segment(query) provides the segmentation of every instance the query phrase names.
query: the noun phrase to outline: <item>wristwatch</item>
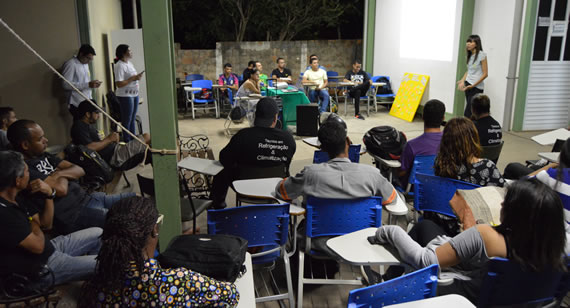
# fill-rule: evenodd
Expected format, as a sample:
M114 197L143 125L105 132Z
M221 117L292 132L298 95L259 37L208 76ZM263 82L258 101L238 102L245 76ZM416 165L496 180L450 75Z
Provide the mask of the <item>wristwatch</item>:
M52 188L52 192L51 195L46 197L48 199L55 199L56 195L56 189Z

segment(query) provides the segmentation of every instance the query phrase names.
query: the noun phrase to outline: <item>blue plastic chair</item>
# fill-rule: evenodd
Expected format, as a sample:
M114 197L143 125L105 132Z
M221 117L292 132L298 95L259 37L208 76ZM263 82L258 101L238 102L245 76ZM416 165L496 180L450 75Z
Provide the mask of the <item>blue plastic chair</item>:
M488 270L481 286L478 307L505 306L510 306L524 304L530 304L545 303L553 300L557 297L563 297L568 290L567 285L561 285L567 282L564 279L565 273L555 271L541 272L534 272L522 269L518 263L502 258L493 258L488 263Z
M335 71L327 71L327 77L334 77L339 76L339 73Z
M352 161L350 162L359 163L361 146L360 144L356 145L350 145L349 150L349 159ZM324 151L320 150L316 150L314 153L313 163L316 164L327 162L330 160L328 153Z
M348 308L356 308L383 307L389 305L414 301L433 297L436 295L438 268L438 264L434 264L427 267L388 281L363 288L353 290L349 292L348 303Z
M298 288L297 307L302 308L303 296L303 284L361 284L360 280L325 279L319 279L305 278L304 271L304 261L305 253L323 258L329 258L337 260L336 256L324 254L319 247L312 247L312 240L321 237L338 236L371 227L378 227L381 225L382 207L382 197L373 197L353 199L327 199L308 196L306 203L306 219L304 239L305 245L299 247L299 261Z
M186 75L186 81L202 80L204 79L204 75L200 74L188 74L190 75Z
M222 209L218 210L208 210L208 234L229 234L239 236L248 241L248 247L263 247L262 252L252 254L252 262L255 264L272 262L282 257L285 267L288 293L256 298L256 302L261 302L288 299L291 306L294 306L294 300L291 273L288 254L285 248L288 239L289 217L289 203L284 204L270 205L253 205Z
M414 186L414 206L417 211L432 211L452 217L456 217L451 208L449 202L453 197L457 189L470 190L481 186L457 180L421 173L416 173L416 180Z
M201 109L205 110L210 109L215 109L216 118L219 118L219 111L217 101L212 97L208 99L204 99L196 98L196 95L203 91L201 89L207 89L212 91L212 80L194 80L192 83L192 88L201 88L195 91L189 91L190 87L185 87L186 96L187 102L191 103L192 114L192 118L195 119L195 109ZM203 107L196 107L195 104L199 104ZM213 106L208 105L213 102Z
M408 183L405 189L403 189L397 185L396 189L401 192L411 196L415 195L411 189L416 180L415 177L417 173L422 173L430 175L434 175L434 167L435 159L436 155L416 155L408 178Z
M390 104L392 103L396 96L394 93L384 94L377 94L377 89L375 89L374 94L375 92L374 99L374 104L376 112L377 112L377 107L378 101L377 99L379 98L386 101ZM374 82L376 82L382 77L386 78L390 84L390 77L388 76L375 76L370 79Z

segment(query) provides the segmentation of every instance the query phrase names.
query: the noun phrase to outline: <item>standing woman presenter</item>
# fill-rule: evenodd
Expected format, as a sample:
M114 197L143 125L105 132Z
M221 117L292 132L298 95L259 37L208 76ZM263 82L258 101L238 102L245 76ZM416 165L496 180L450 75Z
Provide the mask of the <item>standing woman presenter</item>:
M122 125L134 134L136 134L135 127L136 117L139 101L139 81L142 77L144 71L138 74L132 63L129 61L132 57L132 52L128 45L122 44L116 47L116 56L114 70L115 75L116 95L120 104L121 119ZM133 138L128 134L123 132L123 142L128 142Z
M488 75L488 66L486 53L484 53L480 37L474 34L469 36L466 43L467 57L467 70L462 79L457 82L458 90L465 92L466 100L466 107L464 113L464 117L471 118L471 100L477 93L483 93L484 87L484 81Z

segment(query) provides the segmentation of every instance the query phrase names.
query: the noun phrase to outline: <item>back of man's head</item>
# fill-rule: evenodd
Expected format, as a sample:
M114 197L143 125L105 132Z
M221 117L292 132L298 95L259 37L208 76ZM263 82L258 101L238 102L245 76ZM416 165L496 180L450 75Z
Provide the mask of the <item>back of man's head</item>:
M16 152L12 151L0 151L0 170L3 170L0 173L0 191L5 191L7 188L14 187L16 182L16 178L24 176L25 170L25 162L23 157L21 153Z
M11 114L14 110L12 107L0 107L0 123L3 127L4 123L4 122L8 122Z
M340 122L336 121L326 121L321 126L318 132L318 139L321 144L321 149L328 153L330 159L338 157L341 154L345 152L346 148L346 144L347 130Z
M94 48L91 45L87 44L83 44L80 48L78 52L78 54L79 56L84 55L84 56L89 54L96 55Z
M278 106L275 100L269 97L265 97L258 101L256 105L256 110L255 115L254 126L259 127L274 127L275 120L276 116L279 112Z
M488 114L490 113L490 100L488 96L484 94L477 94L472 98L471 103L472 113L477 117L481 115Z
M18 150L16 151L23 152L22 145L23 141L30 141L31 135L29 129L32 126L37 123L31 120L22 119L15 122L9 127L7 133L7 137L12 145L13 149Z
M444 119L445 113L445 107L444 103L436 99L432 99L427 102L424 106L423 111L423 119L425 128L440 128L441 124Z

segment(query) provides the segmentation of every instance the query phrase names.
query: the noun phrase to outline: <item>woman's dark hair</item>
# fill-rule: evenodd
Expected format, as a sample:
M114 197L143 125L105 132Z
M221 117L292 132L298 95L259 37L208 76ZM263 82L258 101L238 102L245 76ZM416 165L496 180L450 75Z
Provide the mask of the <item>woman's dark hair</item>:
M509 258L534 271L554 270L565 270L566 266L562 263L566 240L564 213L562 202L556 192L535 178L520 180L509 185L501 211L502 222L495 230L504 235L510 250L508 252Z
M26 164L23 157L23 156L20 152L10 151L0 151L0 170L3 170L0 173L0 191L3 191L8 188L15 186L16 178L24 176Z
M466 42L473 42L476 44L474 60L478 58L477 57L480 51L483 51L483 48L481 40L479 36L480 35L473 34L469 36ZM472 52L468 50L467 51L467 58L466 63L468 64L469 62L470 56L471 58Z
M254 67L254 68L250 70L250 75L249 79L251 79L251 77L255 74L259 72L259 71L258 69Z
M321 144L321 149L328 153L330 159L334 158L345 151L346 143L347 131L345 126L344 126L338 121L332 119L327 121L319 128L318 135L318 139Z
M143 251L152 233L157 222L158 212L154 202L150 199L137 196L122 199L114 204L107 214L105 223L101 237L101 246L97 259L97 265L94 276L84 287L82 299L87 304L95 303L97 293L103 289L110 291L121 290L125 280L125 272L134 264L138 270L143 269L145 260L143 256Z
M463 165L470 170L471 163L474 158L479 158L481 154L481 150L479 138L477 130L472 121L464 117L458 117L450 120L445 126L440 144L439 151L436 158L434 167L436 175L451 178L456 178L459 168Z
M121 44L117 46L115 56L116 54L116 58L114 59L114 63L117 63L118 61L123 59L129 48L129 46L125 44Z
M251 66L255 66L256 62L257 61L251 60L248 62L248 67Z

